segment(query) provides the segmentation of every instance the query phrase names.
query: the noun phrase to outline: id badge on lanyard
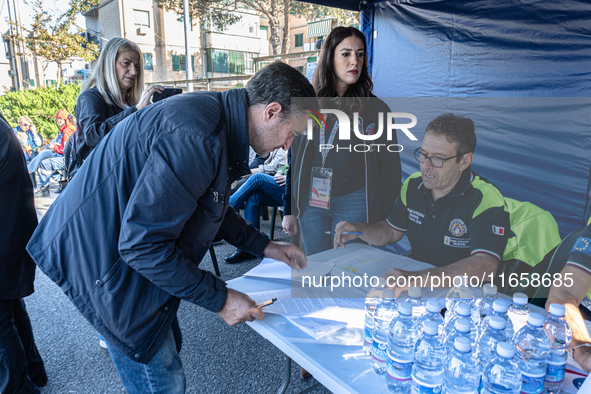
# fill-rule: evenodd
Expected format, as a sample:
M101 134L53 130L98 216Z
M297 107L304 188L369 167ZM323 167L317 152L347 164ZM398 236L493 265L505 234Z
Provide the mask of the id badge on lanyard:
M310 206L327 209L330 209L330 201L333 170L328 168L314 167L312 168L311 187L311 191Z
M330 149L325 145L325 129L323 124L320 131L320 139L322 159L322 167L313 167L311 177L311 191L310 206L326 209L330 209L330 203L333 175L333 170L324 166L328 153ZM339 127L338 121L336 121L334 125L327 145L330 146L334 140Z

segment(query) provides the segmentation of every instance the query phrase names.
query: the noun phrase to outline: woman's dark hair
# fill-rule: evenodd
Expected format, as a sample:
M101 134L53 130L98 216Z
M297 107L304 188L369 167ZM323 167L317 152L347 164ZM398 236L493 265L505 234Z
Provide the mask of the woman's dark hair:
M335 83L336 76L334 70L334 59L336 47L345 39L352 36L359 38L362 42L364 47L364 61L361 69L361 73L357 82L348 88L343 97L370 97L373 88L373 84L369 75L367 68L367 47L366 40L363 34L357 28L339 26L332 30L324 43L320 54L318 64L312 82L315 90L318 97L332 97L336 96Z

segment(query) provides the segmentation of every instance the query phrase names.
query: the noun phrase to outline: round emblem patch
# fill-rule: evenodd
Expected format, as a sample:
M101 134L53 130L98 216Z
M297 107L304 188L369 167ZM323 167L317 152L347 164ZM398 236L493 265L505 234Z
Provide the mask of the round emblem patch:
M449 231L454 235L454 236L459 237L467 233L467 228L464 222L460 219L453 219L450 223Z
M582 237L581 237L579 238L578 238L573 248L574 250L578 251L582 251L588 248L589 248L589 241L586 239Z

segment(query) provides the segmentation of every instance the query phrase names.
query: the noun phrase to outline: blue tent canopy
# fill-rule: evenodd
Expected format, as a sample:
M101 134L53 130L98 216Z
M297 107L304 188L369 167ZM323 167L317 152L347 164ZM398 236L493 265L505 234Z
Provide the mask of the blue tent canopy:
M375 93L379 97L409 97L450 98L448 105L416 111L419 122L416 131L421 135L427 122L438 114L436 110L452 112L472 118L476 124L478 143L473 169L498 186L506 196L520 200L529 201L551 212L557 220L563 236L582 226L590 215L591 171L591 101L585 98L591 97L591 9L587 0L546 1L478 0L463 2L448 0L340 1L322 0L313 3L361 11L361 29L368 40L368 55ZM419 168L409 146L402 154L404 178ZM514 101L482 101L474 98L497 98L508 97ZM397 112L408 112L401 108L391 109Z

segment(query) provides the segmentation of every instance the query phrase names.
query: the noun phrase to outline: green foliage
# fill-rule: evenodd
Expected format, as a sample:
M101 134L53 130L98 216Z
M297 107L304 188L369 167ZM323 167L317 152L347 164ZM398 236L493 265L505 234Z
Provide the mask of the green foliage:
M81 35L84 31L75 25L77 15L87 12L92 6L99 4L99 0L69 0L69 8L66 12L56 15L50 11L50 7L41 0L33 0L27 3L33 8L34 23L29 27L10 22L11 28L10 33L3 36L4 40L12 42L17 48L24 48L44 62L44 71L50 62L56 62L58 67L57 83L56 88L60 86L62 78L62 64L73 57L79 57L90 62L98 56L99 50L98 45L91 43L87 43Z
M54 119L48 118L55 115L59 109L66 109L74 116L74 108L80 88L80 84L68 84L66 85L61 85L59 89L48 87L44 87L16 92L9 92L0 97L0 110L9 122L12 128L17 126L17 120L19 116L28 116L36 126L38 132L45 138L51 139L55 137L59 130Z

